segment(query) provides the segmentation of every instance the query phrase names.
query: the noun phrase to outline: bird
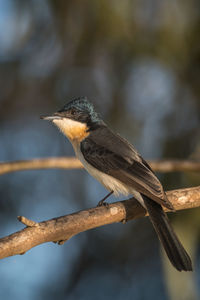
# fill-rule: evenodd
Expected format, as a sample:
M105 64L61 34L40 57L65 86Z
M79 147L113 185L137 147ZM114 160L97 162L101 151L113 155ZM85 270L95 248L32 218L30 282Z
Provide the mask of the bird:
M99 202L99 205L103 205L106 198L108 198L112 193L116 196L122 195L125 196L131 195L144 207L147 212L160 241L171 263L178 271L192 271L192 263L190 258L173 229L166 214L163 209L163 207L174 210L173 206L168 199L162 185L149 165L136 150L131 143L110 129L95 110L93 104L85 97L78 97L67 103L63 108L49 116L41 116L41 119L50 121L59 128L64 135L69 139L74 149L76 156L82 163L85 169L109 191L109 194Z

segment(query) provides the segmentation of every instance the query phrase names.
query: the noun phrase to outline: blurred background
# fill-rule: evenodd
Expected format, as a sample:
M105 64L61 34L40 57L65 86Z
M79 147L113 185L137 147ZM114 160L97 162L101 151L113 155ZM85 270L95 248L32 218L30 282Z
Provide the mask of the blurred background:
M77 96L86 96L91 100L106 122L116 131L131 141L146 159L174 158L181 159L200 159L200 2L196 0L187 1L179 0L131 0L100 1L60 0L0 0L0 161L7 161L54 156L74 156L71 145L50 123L41 121L38 116L54 112L60 108L67 102ZM0 299L15 299L137 299L179 299L187 300L200 299L200 209L195 209L176 213L169 216L180 238L192 257L194 266L194 273L180 273L173 269L160 249L160 244L147 217L124 224L115 224L82 233L61 246L50 243L36 247L24 255L4 259L0 263ZM23 215L36 221L44 220L94 206L106 193L103 187L83 170L42 170L12 173L0 176L0 235L4 236L21 229L22 225L16 220L16 216ZM158 174L165 188L170 189L200 185L200 175L196 173L180 173Z

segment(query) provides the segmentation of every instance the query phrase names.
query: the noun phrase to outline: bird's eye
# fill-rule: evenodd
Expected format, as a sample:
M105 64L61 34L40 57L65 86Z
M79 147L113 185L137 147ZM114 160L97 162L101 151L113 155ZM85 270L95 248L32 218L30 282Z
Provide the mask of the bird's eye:
M76 112L75 109L71 109L71 115L75 115Z

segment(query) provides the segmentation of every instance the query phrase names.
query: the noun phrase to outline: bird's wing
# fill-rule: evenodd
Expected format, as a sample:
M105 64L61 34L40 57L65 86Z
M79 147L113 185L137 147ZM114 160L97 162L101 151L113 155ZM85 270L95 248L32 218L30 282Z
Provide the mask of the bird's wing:
M89 134L91 135L81 142L81 151L86 161L94 167L99 170L119 180L125 184L132 187L137 191L145 195L158 203L171 209L174 209L167 198L160 182L147 163L137 152L129 142L114 133L106 126L102 126Z

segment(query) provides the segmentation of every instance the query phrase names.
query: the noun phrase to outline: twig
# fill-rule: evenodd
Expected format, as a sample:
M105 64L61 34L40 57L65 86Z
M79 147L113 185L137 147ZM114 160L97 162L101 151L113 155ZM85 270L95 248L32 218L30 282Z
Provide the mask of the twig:
M153 170L159 172L174 172L179 171L177 172L184 171L200 171L200 161L194 160L157 160L153 161L149 161L150 164Z
M18 216L17 218L20 222L28 227L40 226L39 225L38 223L27 218L23 216Z
M126 221L147 215L145 211L136 200L132 199L116 202L107 206L97 207L81 211L68 215L37 223L24 217L20 217L20 221L26 225L27 227L15 233L0 239L0 258L4 258L6 257L24 253L34 247L40 244L52 241L53 242L58 242L61 244L75 235L79 233L90 229L117 222ZM167 196L177 210L192 208L200 206L200 186L196 187L171 191L167 192Z
M57 168L68 169L72 169L83 168L83 166L79 160L73 157L54 157L50 158L38 159L27 160L8 162L0 162L0 175L12 172L25 170L42 169ZM188 161L180 160L161 160L157 161L148 161L154 171L161 172L187 171L200 171L200 161L196 161L192 160Z
M83 167L80 161L74 157L54 157L50 158L38 159L16 161L8 162L0 162L0 175L1 175L12 172L35 169L46 169L53 168L74 169L81 168Z

